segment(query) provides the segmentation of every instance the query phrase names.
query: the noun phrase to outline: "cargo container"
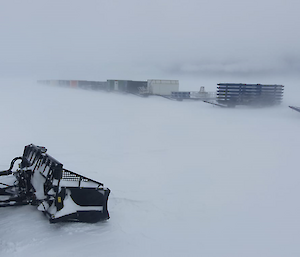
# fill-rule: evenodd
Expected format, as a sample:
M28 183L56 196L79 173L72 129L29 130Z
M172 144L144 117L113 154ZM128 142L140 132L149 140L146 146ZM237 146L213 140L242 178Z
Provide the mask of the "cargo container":
M178 92L179 90L179 81L177 80L148 80L147 83L147 87L150 93L156 95L162 95L169 96L173 93L171 92Z
M110 91L118 91L125 92L126 90L127 80L107 80L107 90Z
M71 80L70 82L70 86L75 88L76 87L78 86L78 81L76 80Z
M147 81L142 81L124 80L107 80L108 88L109 91L115 91L131 93L139 93L139 88L143 87L147 87Z

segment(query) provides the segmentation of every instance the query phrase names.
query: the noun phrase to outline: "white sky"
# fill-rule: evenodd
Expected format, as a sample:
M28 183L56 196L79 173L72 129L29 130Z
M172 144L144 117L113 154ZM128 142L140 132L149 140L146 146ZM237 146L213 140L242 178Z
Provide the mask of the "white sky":
M296 73L300 67L299 57L300 39L299 33L300 19L300 0L254 0L250 1L232 0L225 1L221 0L159 0L143 1L139 0L81 1L76 0L52 1L30 0L32 1L12 1L1 1L0 15L1 33L0 64L0 77L12 77L57 78L90 79L105 80L109 78L143 79L163 77L168 78L185 75L190 76L210 76L218 74L240 75L285 74Z

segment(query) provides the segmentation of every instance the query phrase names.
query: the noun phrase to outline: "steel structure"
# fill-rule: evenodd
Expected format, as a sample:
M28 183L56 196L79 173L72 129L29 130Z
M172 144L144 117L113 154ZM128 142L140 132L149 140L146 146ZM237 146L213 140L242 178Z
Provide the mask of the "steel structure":
M282 100L284 87L283 85L254 84L248 84L226 83L219 83L217 89L217 102L224 105L233 107L237 105L245 105L264 106L268 106L280 104Z

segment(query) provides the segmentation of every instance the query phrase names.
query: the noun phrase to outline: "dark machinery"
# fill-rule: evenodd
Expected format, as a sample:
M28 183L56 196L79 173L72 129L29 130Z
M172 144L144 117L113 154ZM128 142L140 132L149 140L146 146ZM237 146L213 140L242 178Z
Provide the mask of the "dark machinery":
M87 222L91 223L109 219L109 214L107 208L107 203L110 190L104 187L102 183L93 180L68 170L64 169L62 164L46 153L47 148L31 144L26 146L22 157L17 157L13 159L8 170L0 172L1 179L0 182L0 207L23 205L30 204L35 206L47 216L51 223L70 221ZM13 170L16 162L19 162L19 169Z

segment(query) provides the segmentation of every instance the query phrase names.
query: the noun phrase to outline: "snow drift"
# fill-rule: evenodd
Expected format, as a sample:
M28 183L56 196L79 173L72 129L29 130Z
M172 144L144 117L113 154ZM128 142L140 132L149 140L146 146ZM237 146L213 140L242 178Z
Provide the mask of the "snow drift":
M200 102L176 102L157 97L141 98L131 95L123 95L36 85L28 82L14 82L1 84L0 106L1 128L1 170L6 169L11 157L19 155L19 149L32 142L47 146L55 157L70 169L106 183L112 191L109 202L110 220L93 224L48 224L41 213L32 210L32 205L0 209L0 254L12 256L41 256L68 255L77 256L101 254L107 256L225 256L236 257L271 256L299 256L300 252L298 244L300 222L298 157L300 141L299 132L299 114L290 110L285 99L281 106L270 108L247 108L223 109Z

